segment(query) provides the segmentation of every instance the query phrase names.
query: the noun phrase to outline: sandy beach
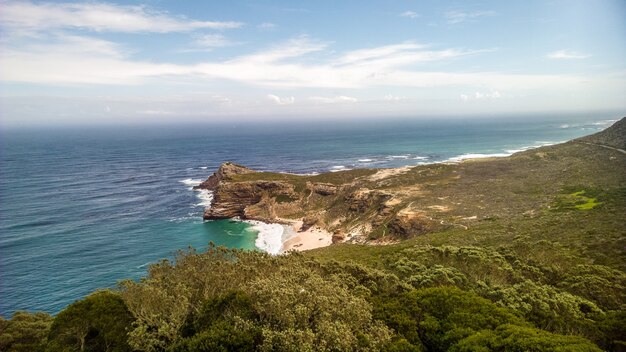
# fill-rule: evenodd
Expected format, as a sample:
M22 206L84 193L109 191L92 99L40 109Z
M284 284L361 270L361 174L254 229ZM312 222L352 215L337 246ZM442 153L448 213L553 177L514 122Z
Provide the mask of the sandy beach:
M300 231L302 225L302 221L292 221L291 225L294 231L295 235L283 243L282 253L292 250L303 251L328 246L332 244L332 234L321 228L316 226L311 227L305 231Z

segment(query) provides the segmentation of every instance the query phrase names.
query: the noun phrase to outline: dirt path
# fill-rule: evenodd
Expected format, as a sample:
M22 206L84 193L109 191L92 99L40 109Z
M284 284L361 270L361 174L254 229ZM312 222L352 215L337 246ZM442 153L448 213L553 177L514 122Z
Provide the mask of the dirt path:
M601 147L613 150L626 154L626 150L621 149L613 147L606 145L594 143L587 142L577 141L577 143L585 144L595 146Z

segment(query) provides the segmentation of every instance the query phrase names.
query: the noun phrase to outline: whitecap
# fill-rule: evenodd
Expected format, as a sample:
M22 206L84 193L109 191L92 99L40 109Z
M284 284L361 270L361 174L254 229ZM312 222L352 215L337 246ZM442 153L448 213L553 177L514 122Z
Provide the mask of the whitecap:
M178 181L188 186L195 186L199 185L202 181L202 180L193 179L189 178L186 179Z
M359 162L368 163L374 161L373 159L365 158L363 159L358 159Z
M245 220L245 222L251 225L253 230L258 231L257 238L254 245L259 249L271 254L278 254L281 252L283 245L283 234L285 230L284 226L280 224L270 223L264 223L259 221Z
M410 154L405 154L403 155L393 155L387 156L387 159L408 159L410 156Z
M452 157L446 160L448 162L458 162L469 159L487 158L496 157L506 157L512 155L509 153L501 153L485 154L475 153L477 154L471 153L467 153L469 154L465 154L454 157Z
M429 159L429 157L423 156L416 156L412 159L417 160L425 160Z
M201 166L203 167L199 167L199 169L205 170L209 167L205 166Z
M342 165L338 165L336 166L332 166L330 172L334 172L345 171L352 170Z
M563 142L543 141L535 141L536 144L531 146L524 146L517 149L509 149L505 150L507 153L512 154L537 148L541 147L554 145Z
M205 189L200 189L196 190L197 194L196 195L197 197L200 201L201 202L194 205L197 206L210 207L213 199L213 192Z

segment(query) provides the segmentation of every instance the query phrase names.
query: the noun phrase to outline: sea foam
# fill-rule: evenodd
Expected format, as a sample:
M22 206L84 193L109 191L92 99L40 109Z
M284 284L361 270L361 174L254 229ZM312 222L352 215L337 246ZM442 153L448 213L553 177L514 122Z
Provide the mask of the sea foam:
M202 181L203 180L192 179L190 178L186 178L188 179L180 180L179 182L191 187L199 185Z
M487 158L496 157L506 157L512 155L509 153L500 153L486 154L472 153L468 153L447 159L446 161L451 162L458 162L469 159Z
M206 208L211 206L211 205L213 198L213 192L203 189L197 189L199 190L194 190L198 193L196 195L200 202L196 204L194 205L196 206L202 206Z
M254 245L261 250L271 254L278 254L281 252L283 245L283 235L285 231L284 225L272 223L264 223L259 221L245 220L246 223L252 225L252 229L258 232L257 238Z

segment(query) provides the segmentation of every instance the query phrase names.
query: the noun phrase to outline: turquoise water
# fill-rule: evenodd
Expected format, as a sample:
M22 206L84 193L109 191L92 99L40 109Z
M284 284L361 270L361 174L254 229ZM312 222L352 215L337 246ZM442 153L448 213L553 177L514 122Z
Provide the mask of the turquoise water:
M323 172L366 167L393 167L443 161L468 154L503 155L527 147L553 143L592 133L607 126L613 116L583 115L574 117L534 116L510 120L447 120L434 122L384 121L353 124L277 124L201 126L128 127L119 128L3 130L1 135L0 166L0 315L7 316L20 309L46 311L54 314L71 302L98 288L115 286L116 281L127 278L137 279L146 273L146 266L189 246L204 248L209 241L230 247L254 249L256 234L247 224L232 221L202 222L204 205L199 193L190 190L190 184L207 178L222 162L232 161L260 170L301 173Z

